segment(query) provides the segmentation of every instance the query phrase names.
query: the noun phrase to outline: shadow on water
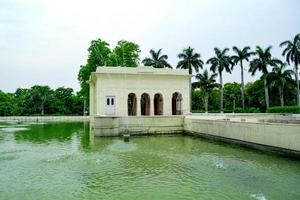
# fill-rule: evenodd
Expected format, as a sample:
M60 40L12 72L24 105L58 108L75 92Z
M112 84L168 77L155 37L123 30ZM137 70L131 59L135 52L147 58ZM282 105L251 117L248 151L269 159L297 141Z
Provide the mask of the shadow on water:
M89 124L87 123L77 122L79 123L53 123L37 124L33 124L26 129L27 130L17 131L14 133L14 137L15 141L20 142L24 142L41 143L48 143L53 141L58 142L67 142L71 140L73 136L79 137L81 147L84 149L90 148L89 135Z

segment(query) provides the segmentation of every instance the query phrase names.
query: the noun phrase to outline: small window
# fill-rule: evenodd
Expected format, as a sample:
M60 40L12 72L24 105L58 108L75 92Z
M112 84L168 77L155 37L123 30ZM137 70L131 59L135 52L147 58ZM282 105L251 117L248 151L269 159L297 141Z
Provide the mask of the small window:
M111 101L111 105L114 105L114 98L112 98Z
M107 105L109 105L109 98L107 98Z

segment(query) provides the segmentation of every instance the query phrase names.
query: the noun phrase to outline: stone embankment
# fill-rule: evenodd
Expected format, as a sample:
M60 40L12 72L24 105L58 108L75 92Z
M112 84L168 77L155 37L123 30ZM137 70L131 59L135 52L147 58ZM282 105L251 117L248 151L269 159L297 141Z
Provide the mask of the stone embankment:
M274 152L282 153L300 158L300 115L274 114L197 114L199 115L175 116L144 116L118 117L96 116L91 118L91 125L92 131L95 136L119 136L125 133L130 133L130 135L144 135L171 134L180 133L213 139L225 142L234 143L253 148Z

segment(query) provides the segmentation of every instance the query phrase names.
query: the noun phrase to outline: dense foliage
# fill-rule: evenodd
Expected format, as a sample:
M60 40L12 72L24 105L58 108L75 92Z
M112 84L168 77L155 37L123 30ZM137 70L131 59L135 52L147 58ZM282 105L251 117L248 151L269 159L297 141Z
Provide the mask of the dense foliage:
M229 83L224 84L224 113L229 113L233 112L233 111L237 113L246 112L250 113L255 112L265 112L266 110L264 94L264 86L263 79L259 79L255 81L247 83L245 86L245 103L247 109L243 110L242 105L242 99L240 87L240 84L235 82ZM193 112L205 112L205 96L207 92L197 86L192 93L192 108ZM214 113L220 112L220 103L219 88L215 86L208 94L208 108L209 112ZM295 89L294 83L288 82L285 84L284 95L284 101L285 105L291 106L296 104L296 100ZM270 106L272 107L280 105L280 97L278 88L274 87L270 87Z
M61 87L54 90L51 89L47 86L43 86L35 85L29 89L19 88L13 93L5 93L0 90L0 116L11 116L40 115L83 115L84 103L84 99L79 96L80 95L74 93L72 88L67 88Z
M300 106L278 106L274 107L270 107L269 110L268 108L266 112L269 113L300 113Z
M140 57L139 59L140 50L139 45L134 43L123 40L119 41L114 49L110 49L108 42L99 39L91 41L88 51L88 57L86 65L81 65L78 75L78 79L80 83L81 88L80 95L87 99L89 98L89 86L88 81L90 76L92 72L95 72L98 66L108 66L137 67L139 63Z
M155 50L151 49L150 52L151 58L147 57L141 62L146 66L151 66L155 68L172 68L170 64L167 62L168 56L164 54L161 54L162 49L160 49L156 52Z
M177 65L177 68L183 69L187 69L189 70L189 74L191 74L193 73L193 69L197 72L199 72L199 69L202 69L203 67L204 62L201 59L201 55L198 53L194 52L194 49L190 47L189 47L185 49L184 48L182 53L178 54L178 58L180 59Z

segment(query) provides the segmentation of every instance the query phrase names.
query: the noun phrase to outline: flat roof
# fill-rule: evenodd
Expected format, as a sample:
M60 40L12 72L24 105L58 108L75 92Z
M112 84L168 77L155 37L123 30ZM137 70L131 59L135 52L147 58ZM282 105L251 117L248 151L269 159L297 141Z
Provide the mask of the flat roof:
M187 69L180 69L160 68L155 68L148 66L128 67L123 67L117 66L119 67L109 66L100 66L102 67L97 67L96 72L92 72L90 78L91 79L87 82L94 81L96 75L105 74L123 74L130 75L128 74L137 75L159 75L178 76L184 76L189 77L189 70Z
M171 75L189 75L189 71L186 69L180 69L160 68L155 68L147 66L129 67L115 67L106 66L102 67L97 67L96 72L93 73L100 73L104 74L108 73L119 74L152 74Z

